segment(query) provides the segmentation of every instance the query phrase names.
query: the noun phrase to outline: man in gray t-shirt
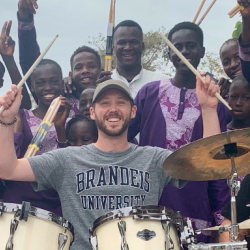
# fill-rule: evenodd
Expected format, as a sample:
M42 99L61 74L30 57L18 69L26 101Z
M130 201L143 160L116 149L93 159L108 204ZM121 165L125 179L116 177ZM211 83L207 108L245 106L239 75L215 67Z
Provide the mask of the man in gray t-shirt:
M130 119L135 117L136 108L128 88L122 81L110 80L99 85L95 91L93 98L93 105L90 109L90 117L96 121L98 129L98 139L95 144L79 147L71 147L55 150L40 156L17 160L15 155L13 139L13 126L21 101L21 90L18 91L16 97L12 93L16 91L16 86L12 86L12 91L0 98L0 105L4 105L6 109L0 117L0 150L0 178L21 181L32 181L36 190L41 190L49 188L53 188L59 193L64 217L73 224L75 233L75 240L70 250L87 250L91 248L88 242L89 235L88 231L95 219L109 211L129 206L144 205L157 205L163 188L168 182L178 187L184 186L185 182L177 180L165 175L162 169L162 164L171 152L167 150L154 147L140 147L127 142L127 132Z

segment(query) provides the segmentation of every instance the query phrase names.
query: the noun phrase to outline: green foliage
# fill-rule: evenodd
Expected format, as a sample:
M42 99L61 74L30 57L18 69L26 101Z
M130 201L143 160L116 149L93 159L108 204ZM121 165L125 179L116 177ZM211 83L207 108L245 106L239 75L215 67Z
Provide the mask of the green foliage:
M239 38L239 37L242 32L242 22L240 21L238 21L235 26L235 28L232 34L232 37L235 38Z

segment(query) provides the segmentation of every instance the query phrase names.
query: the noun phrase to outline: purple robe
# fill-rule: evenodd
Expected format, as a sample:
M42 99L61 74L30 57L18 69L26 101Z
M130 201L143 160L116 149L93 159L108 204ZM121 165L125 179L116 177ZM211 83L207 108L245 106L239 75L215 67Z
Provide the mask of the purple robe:
M173 209L177 211L181 211L183 216L187 217L191 217L192 222L195 229L205 228L215 224L215 219L220 219L220 212L230 199L229 190L226 179L217 181L198 181L200 182L189 181L185 187L180 190L169 185L164 188L159 204ZM163 94L164 83L169 86L169 79L162 81L157 81L146 84L138 93L135 99L135 103L137 106L137 112L136 116L131 122L129 129L129 140L140 132L140 140L139 145L143 146L147 145L168 148L167 131L170 126L175 125L176 121L174 118L171 125L166 123L166 111L162 110L162 105L165 97L166 107L168 100L171 96L173 89L168 93L166 87L166 98ZM173 108L177 120L183 118L185 113L185 109L192 104L196 113L199 109L196 104L193 98L186 98L187 92L191 97L192 90L188 90L184 88L180 89L175 87L179 94L177 101L178 102L177 109ZM202 117L196 115L196 119L193 123L193 127L187 128L185 136L181 136L179 141L175 142L176 148L186 144L188 140L193 141L203 137L203 130ZM220 122L221 131L226 131L226 125L231 119L229 111L219 102L218 109L218 114ZM198 241L210 242L210 232L197 236Z

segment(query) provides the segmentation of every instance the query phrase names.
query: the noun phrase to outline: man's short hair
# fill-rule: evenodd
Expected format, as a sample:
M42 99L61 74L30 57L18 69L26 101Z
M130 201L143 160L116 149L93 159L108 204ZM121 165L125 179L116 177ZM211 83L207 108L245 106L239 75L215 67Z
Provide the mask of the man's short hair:
M72 65L74 57L78 54L83 52L87 52L93 54L96 58L99 68L101 68L101 58L98 52L92 48L88 46L81 46L83 47L79 47L72 55L70 59L71 69L72 67Z
M143 39L143 31L140 25L136 22L132 20L125 20L123 21L116 25L116 26L114 30L114 35L115 33L118 29L120 27L134 27L138 28L139 32L140 30L141 39Z
M204 41L204 37L202 29L196 24L195 23L186 21L187 22L182 22L175 25L170 31L168 35L168 38L171 42L173 34L178 31L181 30L185 29L192 30L197 34L198 40L200 44L201 47L203 47Z

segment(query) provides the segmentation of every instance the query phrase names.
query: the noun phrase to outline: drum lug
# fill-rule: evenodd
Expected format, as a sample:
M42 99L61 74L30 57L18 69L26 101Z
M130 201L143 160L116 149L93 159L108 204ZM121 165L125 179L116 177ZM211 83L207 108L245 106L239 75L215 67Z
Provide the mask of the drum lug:
M126 242L125 231L126 233L126 222L121 220L121 218L119 218L118 224L119 232L120 230L121 240L121 250L129 250L128 244Z
M98 250L98 247L97 236L90 236L89 241L91 245L93 250Z
M14 234L17 228L19 221L15 219L13 219L12 221L11 219L10 231L10 235L7 243L6 246L5 250L13 250L13 240Z
M60 233L58 239L58 250L63 250L64 247L68 239L67 235Z
M165 245L165 249L168 250L174 249L174 244L171 238L170 233L170 221L168 220L164 221L162 221L162 225L164 230L165 230L166 238Z

